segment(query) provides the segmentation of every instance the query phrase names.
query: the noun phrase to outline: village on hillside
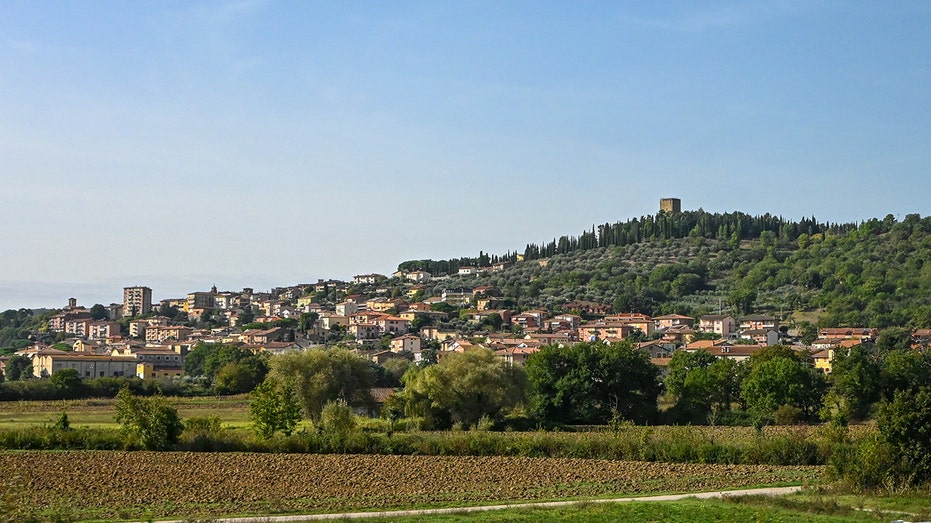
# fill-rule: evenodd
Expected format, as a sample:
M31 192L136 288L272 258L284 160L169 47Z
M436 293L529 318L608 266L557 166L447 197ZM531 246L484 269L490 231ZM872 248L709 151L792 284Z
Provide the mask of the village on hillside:
M351 282L327 280L257 292L247 288L237 292L212 289L152 303L152 289L141 285L123 288L123 303L89 309L73 299L48 321L48 331L60 342L37 342L14 355L31 359L33 376L43 379L62 369L75 369L81 378L136 376L143 379L182 379L184 358L196 343L235 344L256 354L275 354L339 343L378 364L401 357L415 363L435 362L446 355L476 347L488 348L509 365L521 365L544 345L563 346L581 341L608 343L633 340L664 373L674 352L705 350L718 357L742 361L761 348L781 343L810 354L816 368L830 374L834 350L876 340L877 328L821 328L814 340L802 345L797 334L769 315L736 316L721 314L692 317L675 314L651 317L642 313L614 311L610 305L584 301L565 302L555 310L513 310L497 288L487 286L444 288L435 295L424 296L425 283L437 280L425 271L399 271L390 276L375 274L356 275ZM505 269L504 263L480 267L460 267L460 277ZM913 330L914 343L925 344L931 339L931 329ZM5 370L9 355L0 358L0 370ZM453 318L457 329L447 326Z

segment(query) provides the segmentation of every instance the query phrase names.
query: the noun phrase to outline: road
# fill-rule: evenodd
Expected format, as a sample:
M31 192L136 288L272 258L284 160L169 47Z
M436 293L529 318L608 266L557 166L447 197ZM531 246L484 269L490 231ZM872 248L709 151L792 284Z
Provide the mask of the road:
M732 496L759 495L779 496L799 491L803 487L797 486L775 487L683 494L663 495L586 500L547 502L537 502L466 507L391 511L359 512L304 515L261 516L247 517L221 518L210 520L219 523L274 523L347 519L425 516L443 514L477 512L533 507L538 508L547 508L567 506L580 503L611 503L634 502L674 501L688 498L705 499ZM162 521L158 523L189 523L190 519Z

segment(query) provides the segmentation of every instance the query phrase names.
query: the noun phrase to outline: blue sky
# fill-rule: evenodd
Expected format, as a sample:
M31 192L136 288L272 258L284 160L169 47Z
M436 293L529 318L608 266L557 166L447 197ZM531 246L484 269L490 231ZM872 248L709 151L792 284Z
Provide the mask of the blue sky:
M372 272L390 273L402 260L498 253L605 223L656 212L659 197L680 196L684 207L848 221L912 213L927 214L931 175L931 4L924 2L771 1L765 2L292 2L258 1L45 2L0 0L0 243L0 308L60 306L72 295L83 304L120 302L123 285L148 284L158 299L209 289L262 288Z

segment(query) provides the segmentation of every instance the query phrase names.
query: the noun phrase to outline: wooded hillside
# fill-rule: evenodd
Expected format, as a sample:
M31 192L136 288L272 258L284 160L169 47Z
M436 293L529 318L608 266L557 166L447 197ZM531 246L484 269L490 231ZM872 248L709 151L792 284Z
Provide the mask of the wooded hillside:
M891 215L857 224L818 223L814 218L791 221L769 215L753 217L742 213L711 214L699 210L672 214L665 213L596 227L577 236L566 236L543 245L529 244L520 263L516 253L439 261L424 260L401 263L399 270L423 269L438 275L465 265L487 266L495 260L513 262L506 270L473 276L455 276L427 285L426 293L447 287L494 285L517 307L542 307L557 309L566 302L584 300L612 305L616 311L634 311L655 315L669 313L697 315L725 310L734 313L767 312L790 316L795 310L817 318L820 326L931 327L931 220L912 213L900 222Z

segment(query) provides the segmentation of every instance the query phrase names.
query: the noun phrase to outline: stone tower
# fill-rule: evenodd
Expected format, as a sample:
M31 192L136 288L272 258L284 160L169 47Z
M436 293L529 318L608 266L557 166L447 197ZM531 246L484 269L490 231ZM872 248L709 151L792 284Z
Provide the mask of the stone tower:
M668 213L676 213L681 212L681 200L677 198L662 198L660 201L660 211Z

